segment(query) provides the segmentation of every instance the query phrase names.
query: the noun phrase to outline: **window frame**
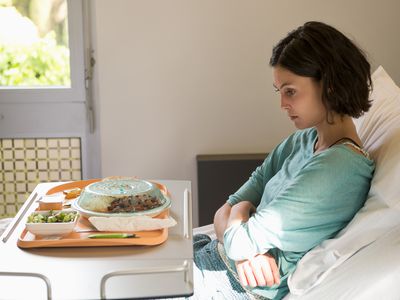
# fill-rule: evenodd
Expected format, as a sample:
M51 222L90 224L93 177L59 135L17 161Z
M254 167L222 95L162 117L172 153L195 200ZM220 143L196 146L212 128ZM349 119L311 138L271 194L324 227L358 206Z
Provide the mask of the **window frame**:
M84 43L83 28L83 20L82 1L67 0L68 18L68 34L70 54L70 73L71 87L50 86L36 87L0 86L0 103L45 103L52 102L50 103L69 102L67 103L85 102L85 82L84 77L85 71L84 54L83 47Z

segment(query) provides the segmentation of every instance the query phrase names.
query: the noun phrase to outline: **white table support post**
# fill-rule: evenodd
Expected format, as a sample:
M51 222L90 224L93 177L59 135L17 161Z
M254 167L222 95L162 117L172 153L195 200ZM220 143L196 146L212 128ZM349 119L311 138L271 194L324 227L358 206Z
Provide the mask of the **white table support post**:
M39 273L21 272L0 272L0 276L8 276L27 277L33 277L41 279L45 282L46 286L47 294L47 299L50 300L52 299L52 293L50 280L45 276Z

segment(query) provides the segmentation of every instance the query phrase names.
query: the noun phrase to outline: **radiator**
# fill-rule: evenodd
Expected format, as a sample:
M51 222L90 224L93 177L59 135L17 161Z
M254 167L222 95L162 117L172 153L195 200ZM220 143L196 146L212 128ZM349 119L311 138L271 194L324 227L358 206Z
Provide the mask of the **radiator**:
M221 154L217 155L196 155L197 164L198 196L199 227L213 222L214 215L217 209L224 204L230 195L238 190L248 179L251 174L266 158L267 154Z

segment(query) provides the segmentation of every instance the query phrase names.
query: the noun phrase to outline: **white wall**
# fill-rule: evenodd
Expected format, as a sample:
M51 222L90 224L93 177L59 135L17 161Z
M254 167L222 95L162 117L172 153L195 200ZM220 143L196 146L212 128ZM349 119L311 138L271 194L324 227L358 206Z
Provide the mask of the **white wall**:
M309 20L319 20L331 24L357 40L359 45L366 50L374 69L381 63L396 81L400 83L400 47L399 36L400 20L397 15L400 10L400 2L396 0L370 1L355 0L351 1L339 0L334 1L306 0L302 1L230 0L136 0L115 1L97 0L93 4L96 42L94 46L97 63L96 92L101 142L101 157L102 175L136 175L142 178L161 179L183 179L192 181L195 201L197 196L195 155L200 154L268 152L294 128L279 107L279 99L272 89L272 75L268 63L272 46L290 30Z

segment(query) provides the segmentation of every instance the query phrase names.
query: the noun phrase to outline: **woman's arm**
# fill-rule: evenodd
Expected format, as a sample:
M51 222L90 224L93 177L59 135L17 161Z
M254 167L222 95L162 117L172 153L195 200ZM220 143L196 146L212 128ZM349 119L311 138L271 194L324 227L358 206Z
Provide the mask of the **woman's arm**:
M217 238L219 242L223 244L223 234L227 227L228 218L229 218L231 210L231 206L229 203L225 203L224 205L219 208L215 214L214 219L214 227Z
M295 134L294 134L279 144L266 158L262 164L253 172L248 180L233 194L229 196L227 202L232 206L240 202L245 200L250 201L256 208L259 204L261 199L264 192L265 186L270 179L280 170L285 160L290 154L292 151L293 145L293 141Z
M217 210L214 217L214 227L217 238L221 244L223 241L223 236L226 229L227 228L232 225L238 223L246 222L251 214L255 212L255 208L250 201L242 201L232 206L228 203L226 203Z
M244 200L234 205L231 209L226 228L228 228L231 226L242 223L247 222L251 214L255 212L255 208L253 204L249 201Z
M279 270L275 261L274 257L267 253L257 255L253 258L248 260L236 261L235 263L240 282L244 286L249 286L253 287L258 286L270 286L280 283L280 279ZM250 216L255 212L255 208L251 202L247 201L242 201L225 210L226 214L230 210L229 216L225 225L225 229L231 226L247 222ZM224 239L222 235L220 239ZM222 206L221 211L224 211Z

